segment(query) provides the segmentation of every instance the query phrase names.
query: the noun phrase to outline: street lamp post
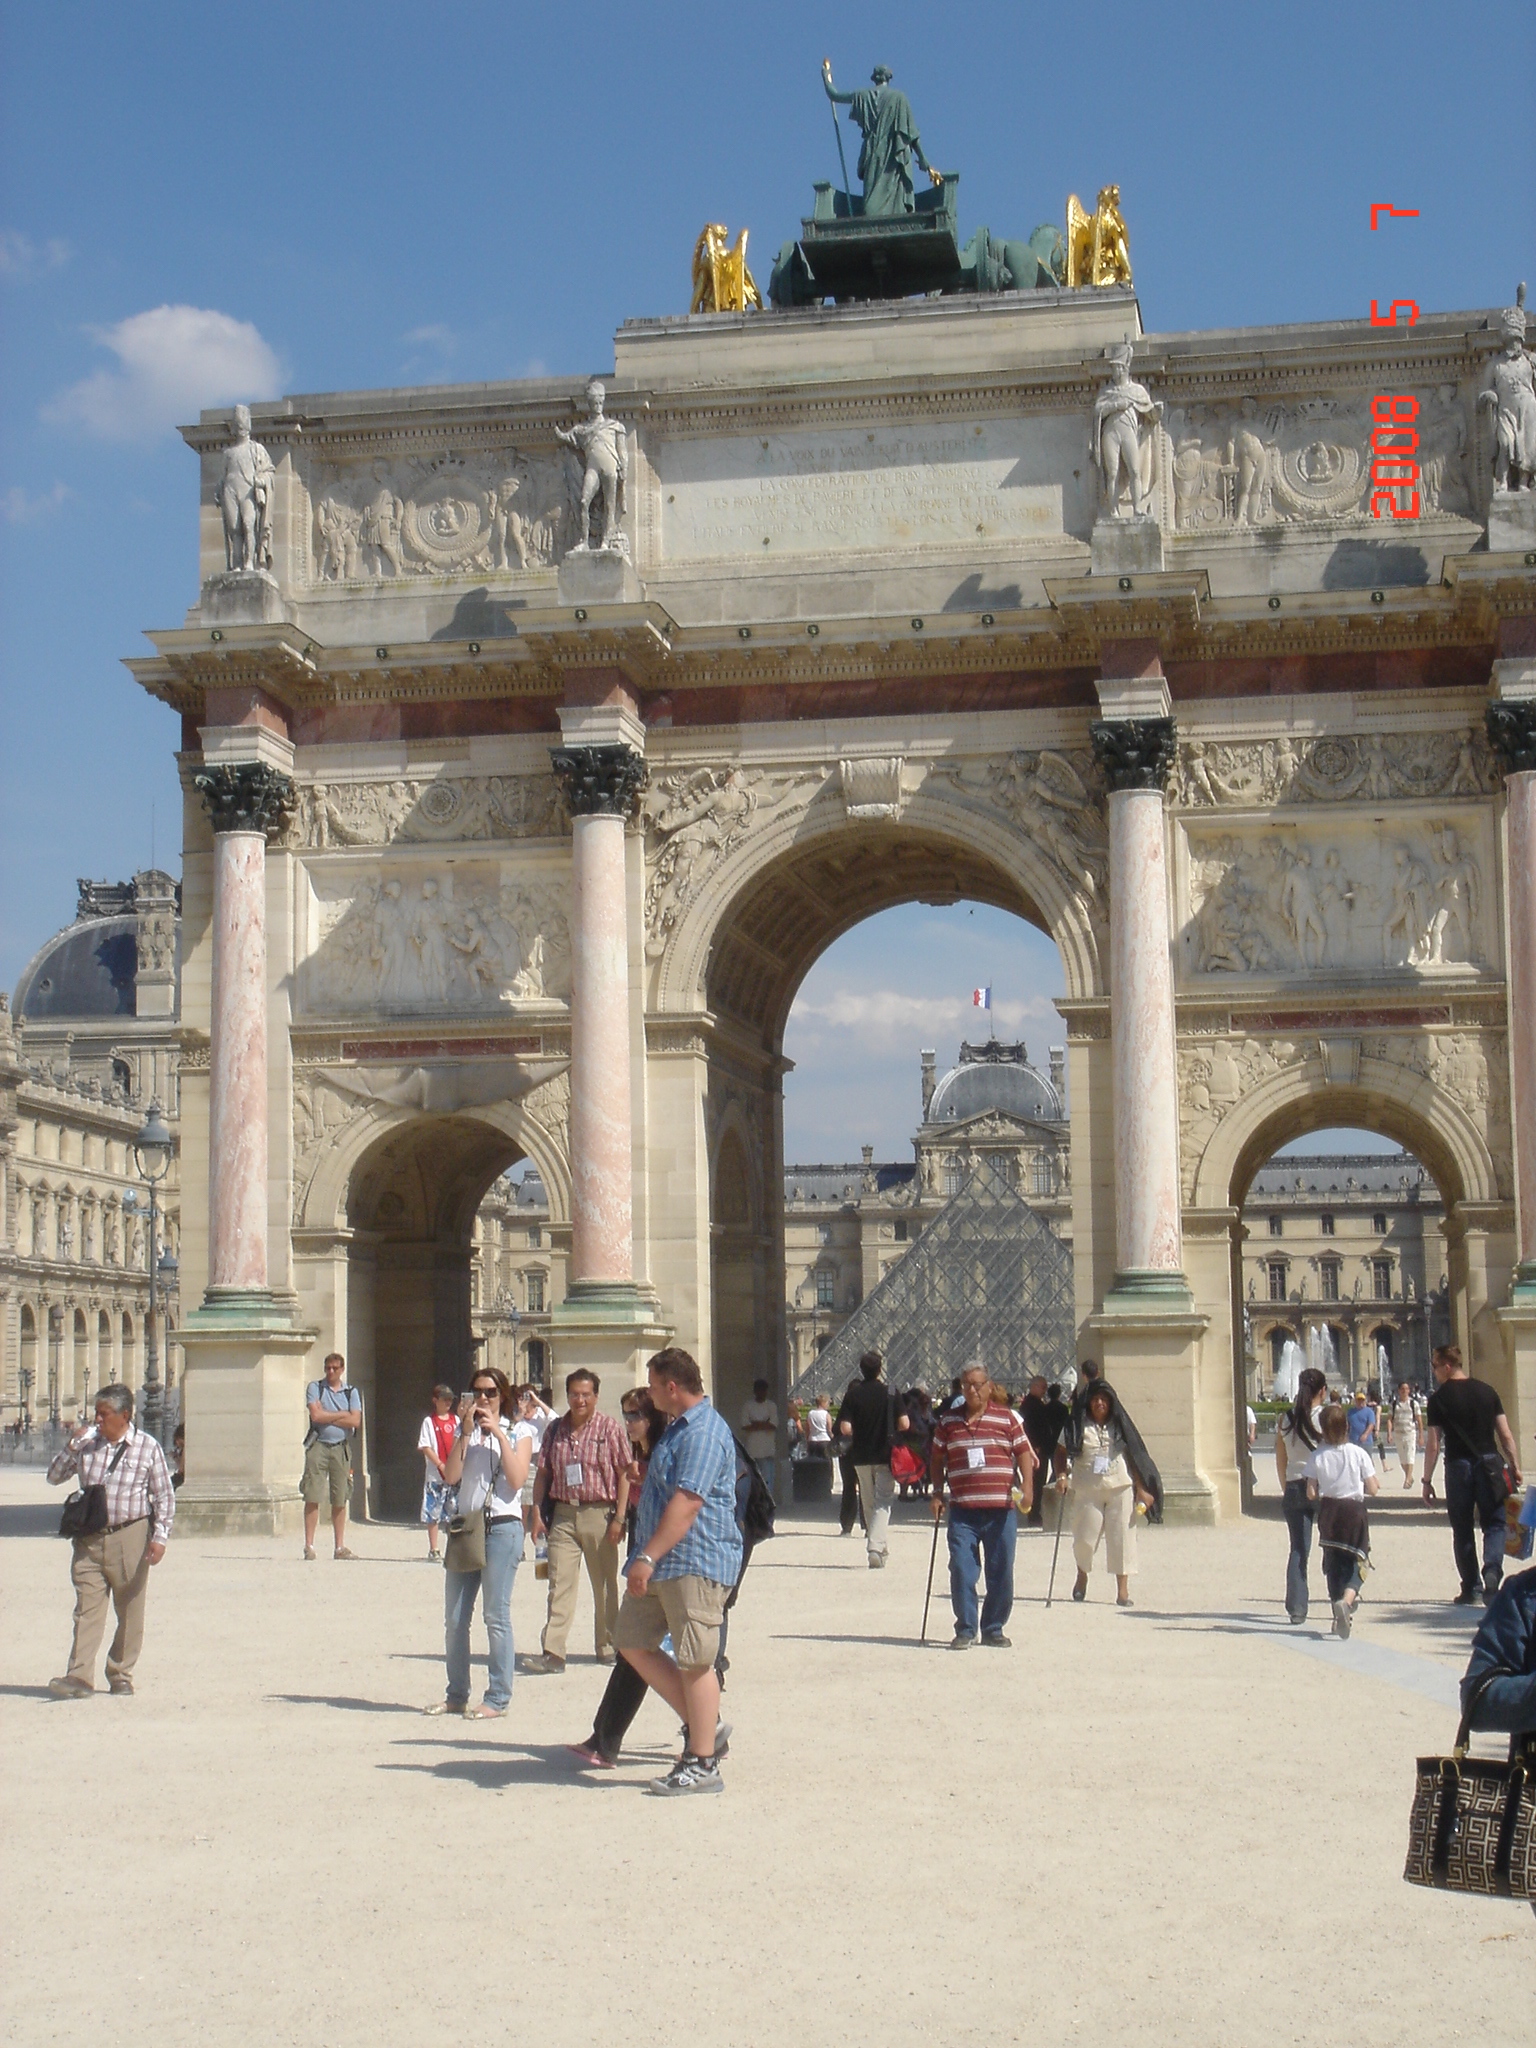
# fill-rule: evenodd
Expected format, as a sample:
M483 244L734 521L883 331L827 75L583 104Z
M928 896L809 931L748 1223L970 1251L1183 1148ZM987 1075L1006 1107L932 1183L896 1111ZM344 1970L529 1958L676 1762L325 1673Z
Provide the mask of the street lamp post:
M49 1310L49 1345L48 1402L50 1428L57 1429L60 1423L59 1399L63 1332L63 1312L61 1307L55 1306Z
M142 1398L143 1428L158 1441L163 1436L163 1387L160 1379L156 1329L157 1283L161 1269L158 1229L157 1189L169 1170L173 1152L173 1140L158 1102L153 1099L132 1148L137 1172L149 1189L147 1257L149 1292L145 1350L145 1375Z
M494 1303L494 1314L506 1324L512 1347L512 1371L509 1377L515 1385L519 1378L517 1366L517 1342L521 1316L511 1284L505 1284L499 1292Z
M33 1369L23 1365L19 1371L20 1405L24 1435L29 1434L31 1424L30 1401L35 1375Z

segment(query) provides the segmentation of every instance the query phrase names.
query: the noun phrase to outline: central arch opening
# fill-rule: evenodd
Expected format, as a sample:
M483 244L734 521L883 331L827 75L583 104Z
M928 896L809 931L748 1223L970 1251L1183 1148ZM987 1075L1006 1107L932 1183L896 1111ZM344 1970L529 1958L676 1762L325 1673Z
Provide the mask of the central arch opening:
M347 1192L348 1255L347 1348L349 1378L363 1392L369 1512L380 1518L406 1518L418 1510L424 1471L416 1440L435 1382L464 1389L477 1352L472 1276L476 1218L488 1192L525 1154L512 1138L494 1124L466 1114L411 1117L382 1136L354 1167Z
M956 1189L946 1182L923 1189L911 1137L924 1116L923 1051L954 1065L963 1035L986 1045L997 1027L1011 1062L1026 1003L1062 989L1065 969L1045 917L1018 877L994 857L936 831L870 820L791 849L749 882L718 928L706 973L706 1001L722 1026L711 1049L706 1099L712 1294L712 1355L717 1397L733 1415L761 1377L782 1396L813 1348L826 1340L915 1240L911 1225ZM793 1126L792 1166L846 1169L847 1190L786 1184L784 1075L795 1067L794 1039L809 1051L810 1028L790 1033L791 1012L809 974L841 940L863 967L884 955L885 972L855 1008L872 1030L882 992L904 1014L909 1037L903 1072L886 1057L825 1078L819 1106ZM1003 927L1017 933L1019 988L993 1016L969 1005L973 989L987 985L985 961L961 971L962 931L925 965L924 919L973 925L978 915L989 923L983 952L994 959ZM1064 1114L1056 1166L1023 1169L1030 1191L1069 1209ZM797 1264L807 1228L829 1237L801 1274L786 1265L786 1230L794 1233ZM811 1028L816 1004L846 1016L845 991L815 983L800 1025ZM1030 1010L1040 1068L1065 1031ZM1011 1173L1023 1144L998 1145ZM904 1164L906 1188L897 1189L890 1167ZM882 1023L883 1052L891 1052L890 1015ZM883 915L911 905L892 930ZM1037 1093L1051 1093L1043 1071Z

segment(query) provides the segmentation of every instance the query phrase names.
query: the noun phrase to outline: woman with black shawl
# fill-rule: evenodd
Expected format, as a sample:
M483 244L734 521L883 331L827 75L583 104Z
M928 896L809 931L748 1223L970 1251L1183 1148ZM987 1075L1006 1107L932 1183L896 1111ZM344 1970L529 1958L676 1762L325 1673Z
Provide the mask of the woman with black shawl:
M1162 1485L1157 1469L1112 1387L1096 1375L1089 1381L1081 1408L1075 1404L1072 1422L1055 1455L1056 1487L1064 1492L1070 1461L1073 1504L1073 1546L1077 1572L1072 1598L1079 1602L1086 1599L1090 1570L1101 1539L1104 1545L1107 1568L1117 1577L1117 1605L1132 1606L1128 1580L1136 1568L1135 1517L1138 1508L1159 1521L1162 1513Z
M1300 1371L1294 1403L1277 1428L1275 1452L1277 1473L1283 1492L1284 1510L1290 1541L1286 1578L1285 1605L1292 1626L1306 1622L1309 1602L1308 1566L1317 1506L1308 1499L1304 1468L1320 1441L1318 1417L1326 1396L1326 1376L1314 1367Z

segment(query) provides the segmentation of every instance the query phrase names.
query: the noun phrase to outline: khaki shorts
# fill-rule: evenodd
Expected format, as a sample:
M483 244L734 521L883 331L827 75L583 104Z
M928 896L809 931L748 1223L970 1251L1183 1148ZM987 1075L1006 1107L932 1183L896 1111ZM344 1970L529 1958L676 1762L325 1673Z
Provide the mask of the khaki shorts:
M715 1663L719 1648L720 1628L731 1587L691 1574L658 1581L653 1579L645 1596L637 1599L627 1591L620 1608L614 1635L615 1649L658 1650L666 1634L671 1633L677 1665L686 1670L702 1670Z
M312 1506L329 1505L332 1510L346 1507L350 1498L351 1472L349 1449L346 1444L328 1444L317 1440L307 1448L300 1491L305 1502Z

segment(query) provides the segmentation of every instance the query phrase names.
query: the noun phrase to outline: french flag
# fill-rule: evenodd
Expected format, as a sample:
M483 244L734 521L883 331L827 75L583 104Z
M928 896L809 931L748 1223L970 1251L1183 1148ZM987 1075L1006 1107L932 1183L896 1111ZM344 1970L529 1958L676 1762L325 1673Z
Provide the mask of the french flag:
M972 1003L973 1007L990 1012L992 1005L992 991L990 985L983 987L974 988L972 994Z

